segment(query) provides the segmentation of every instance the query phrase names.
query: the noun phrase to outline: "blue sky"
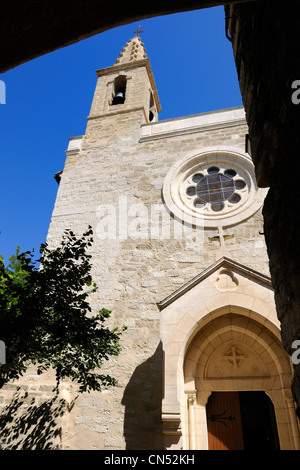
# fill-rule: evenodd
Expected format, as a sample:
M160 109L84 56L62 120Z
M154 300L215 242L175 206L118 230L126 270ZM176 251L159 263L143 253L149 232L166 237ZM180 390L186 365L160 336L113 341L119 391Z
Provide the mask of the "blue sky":
M242 106L241 98L231 44L225 36L224 7L217 7L144 20L111 30L48 54L20 66L1 75L6 87L6 104L0 104L0 173L1 177L0 194L0 252L6 261L11 254L15 253L16 245L20 245L22 251L34 249L37 253L41 243L45 242L58 187L53 174L63 169L69 137L84 134L96 83L95 70L110 66L114 63L122 48L140 24L143 31L141 35L151 64L162 107L159 120L233 107Z

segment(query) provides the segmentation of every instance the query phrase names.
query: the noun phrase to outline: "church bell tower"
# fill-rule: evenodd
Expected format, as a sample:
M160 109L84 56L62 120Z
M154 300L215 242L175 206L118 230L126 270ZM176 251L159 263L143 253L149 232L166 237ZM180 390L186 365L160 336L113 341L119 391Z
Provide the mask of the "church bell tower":
M136 36L129 40L123 48L118 57L114 65L96 71L98 79L89 117L89 120L118 115L122 116L127 113L137 113L142 124L144 124L157 121L161 108L154 79L151 68L149 58L147 57L146 50L140 36L140 30L136 30Z

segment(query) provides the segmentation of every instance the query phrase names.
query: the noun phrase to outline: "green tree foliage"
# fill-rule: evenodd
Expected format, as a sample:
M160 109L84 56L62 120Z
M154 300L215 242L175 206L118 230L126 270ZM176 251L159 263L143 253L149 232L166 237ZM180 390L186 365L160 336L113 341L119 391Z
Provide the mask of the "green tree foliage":
M51 250L46 243L41 246L39 260L34 261L32 252L19 253L19 246L15 256L10 257L10 263L6 268L1 257L0 262L0 339L6 344L6 364L0 364L0 386L12 379L16 379L24 374L29 364L36 364L38 374L52 367L55 371L58 384L61 379L68 378L78 383L80 391L101 390L102 386L116 385L116 380L109 375L101 374L100 370L104 361L121 352L120 342L121 331L117 328L111 330L104 325L111 312L105 309L100 310L96 315L92 315L88 297L98 289L92 281L90 256L87 252L93 241L91 226L81 237L76 237L72 231L66 231L59 247Z

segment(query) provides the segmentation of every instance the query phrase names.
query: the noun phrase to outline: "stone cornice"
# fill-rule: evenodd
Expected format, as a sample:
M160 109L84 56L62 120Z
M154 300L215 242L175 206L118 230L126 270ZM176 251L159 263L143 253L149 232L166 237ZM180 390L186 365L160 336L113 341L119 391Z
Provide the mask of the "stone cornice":
M244 125L247 126L247 124L243 107L238 107L204 113L161 121L149 124L142 125L140 142L144 142L189 134L208 131L215 129L219 129Z
M142 110L144 114L145 120L147 120L147 115L144 106L139 106L135 107L131 107L119 109L115 111L111 111L104 113L95 115L91 115L87 117L87 120L93 120L101 118L109 117L113 116L118 115L140 111Z

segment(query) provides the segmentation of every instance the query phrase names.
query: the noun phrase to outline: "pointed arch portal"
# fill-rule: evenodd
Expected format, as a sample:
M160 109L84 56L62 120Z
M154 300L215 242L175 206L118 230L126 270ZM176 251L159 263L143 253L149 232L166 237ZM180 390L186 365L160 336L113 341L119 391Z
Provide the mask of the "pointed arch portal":
M281 345L279 327L274 304L272 288L267 278L228 259L223 258L205 271L178 292L168 298L168 304L162 312L162 333L165 356L165 391L163 403L163 417L166 448L181 448L193 450L216 448L241 449L253 445L254 436L261 436L256 445L283 449L299 449L299 429L291 392L292 369L289 357ZM251 424L257 431L252 433L246 410L252 407L270 410L266 416L258 415L256 422ZM229 284L230 289L220 289L217 280L225 271L237 281L235 289Z

